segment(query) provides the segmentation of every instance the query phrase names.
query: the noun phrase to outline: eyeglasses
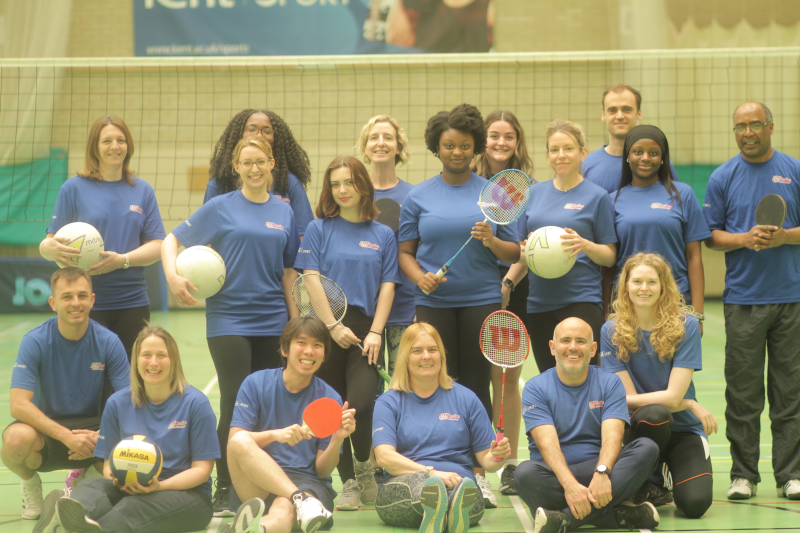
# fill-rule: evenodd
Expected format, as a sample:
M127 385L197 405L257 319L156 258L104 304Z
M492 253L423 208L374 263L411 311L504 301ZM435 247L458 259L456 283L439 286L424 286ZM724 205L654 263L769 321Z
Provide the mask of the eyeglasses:
M754 133L760 133L770 122L763 123L757 122L753 122L745 125L739 124L733 127L733 131L738 134L742 134L746 131L748 127Z
M259 168L263 168L267 167L271 159L267 160L265 159L261 159L255 162L251 161L239 161L239 164L244 168L248 170L251 169L254 164Z
M245 132L249 135L256 135L259 131L266 137L270 136L274 133L270 126L266 126L263 128L259 128L252 124L246 127Z

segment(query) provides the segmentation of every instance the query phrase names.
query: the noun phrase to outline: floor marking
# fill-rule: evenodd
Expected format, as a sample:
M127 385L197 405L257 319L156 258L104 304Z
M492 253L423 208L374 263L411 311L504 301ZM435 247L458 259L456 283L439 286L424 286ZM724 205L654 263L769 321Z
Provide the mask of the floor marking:
M209 525L207 529L208 533L216 533L218 530L221 524L222 518L220 517L214 517Z
M736 505L748 505L761 508L766 508L780 510L795 513L800 513L800 510L794 509L790 509L782 507L775 505L771 505L759 503L755 503L736 501L729 501L725 503ZM712 500L719 502L723 500Z
M208 396L209 393L213 387L217 384L218 380L218 376L215 374L214 376L204 388L202 391L204 395Z
M533 533L534 529L533 525L519 497L519 496L511 495L513 496L509 496L517 515L526 533Z
M31 325L32 321L27 321L23 323L8 329L1 332L0 333L0 338L12 333L18 330L27 328Z

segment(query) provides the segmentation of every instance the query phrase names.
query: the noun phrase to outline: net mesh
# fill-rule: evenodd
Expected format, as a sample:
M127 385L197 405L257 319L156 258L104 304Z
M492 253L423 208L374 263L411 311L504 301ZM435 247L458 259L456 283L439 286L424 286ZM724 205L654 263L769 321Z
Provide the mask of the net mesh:
M529 350L529 337L522 321L514 314L508 311L502 310L491 314L485 321L480 331L480 343L483 354L491 362L496 365L507 368L511 368L521 365L527 357Z
M313 206L317 203L323 171L335 156L352 154L362 126L376 113L395 116L408 134L411 162L398 168L398 177L416 184L441 172L441 162L426 150L423 136L428 117L463 102L475 104L485 115L497 108L512 109L523 125L536 169L532 176L539 182L552 176L543 153L546 123L557 118L567 118L584 126L590 152L606 143L606 128L601 119L601 95L608 86L625 82L642 92L643 123L659 125L670 141L670 153L680 180L692 186L701 202L711 170L737 153L730 116L737 105L750 99L767 102L775 117L774 148L800 158L800 48L763 49L591 52L461 55L207 58L164 58L0 60L0 212L0 221L49 221L60 183L81 168L89 126L102 114L120 115L130 127L136 145L131 167L154 188L168 232L202 205L212 149L232 117L244 108L269 109L282 116L310 157L313 177L307 189Z
M301 316L315 316L321 319L329 329L340 322L347 310L347 301L343 290L331 279L321 275L313 274L306 274L298 277L292 287L292 295L294 303L298 307Z
M531 181L525 173L515 169L510 169L501 172L492 177L481 190L480 197L478 204L486 217L497 224L506 225L518 219L525 210L530 196Z

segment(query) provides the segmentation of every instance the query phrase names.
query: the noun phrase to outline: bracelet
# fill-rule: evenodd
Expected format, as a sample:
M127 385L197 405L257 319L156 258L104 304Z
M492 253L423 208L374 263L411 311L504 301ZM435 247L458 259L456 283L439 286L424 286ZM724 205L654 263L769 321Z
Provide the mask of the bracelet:
M705 315L701 313L695 312L697 311L692 311L691 314L696 317L699 323L703 323L705 319Z
M382 336L382 333L379 333L372 330L369 331L369 332L377 335Z

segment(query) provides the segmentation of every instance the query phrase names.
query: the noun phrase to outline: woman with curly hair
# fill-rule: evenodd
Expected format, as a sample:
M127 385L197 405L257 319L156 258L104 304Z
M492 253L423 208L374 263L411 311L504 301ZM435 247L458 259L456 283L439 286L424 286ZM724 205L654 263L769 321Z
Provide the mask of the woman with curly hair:
M647 436L659 444L664 482L659 486L661 475L653 476L640 490L636 504L646 499L657 505L672 501L668 491L673 488L675 504L686 517L700 518L712 503L712 471L707 436L717 431L717 422L711 413L698 403L692 378L694 372L702 369L702 355L699 325L690 308L686 305L665 259L658 254L638 253L626 261L620 274L616 297L612 303L612 312L601 333L601 366L605 371L617 373L626 389L628 407L632 414L629 438Z
M363 127L356 147L361 155L362 161L370 165L370 178L375 189L375 201L380 211L393 207L399 210L413 185L397 177L396 165L408 163L409 157L409 142L405 132L396 119L387 115L378 115L371 118ZM414 320L414 284L402 275L403 283L396 286L392 309L386 323L384 334L384 342L388 353L387 370L392 374L400 341L405 330Z
M485 152L476 156L472 165L474 171L487 179L502 171L509 169L518 169L530 176L533 172L532 162L528 154L524 130L516 116L511 111L499 109L488 114L484 122L487 127L487 144ZM502 281L503 307L524 320L527 313L526 309L529 286L526 268L514 269L518 272L512 280L508 275L511 265L507 263L500 263L500 273ZM513 476L517 465L517 449L519 438L519 424L509 424L505 433L509 439L512 457L503 470L501 478L500 493L508 495L517 494ZM519 420L521 416L521 399L518 383L522 367L507 369L507 378L503 398L508 420ZM495 415L494 424L498 422L501 397L503 370L498 366L492 365L492 376L493 404ZM522 217L515 222L520 236L527 234ZM532 184L537 183L531 177Z
M308 155L295 139L290 128L280 116L269 110L245 109L232 118L216 145L210 164L209 173L211 177L208 183L203 203L207 203L213 197L239 189L243 186L239 176L233 169L230 163L233 150L241 139L250 136L257 136L270 145L275 163L272 171L273 181L269 192L290 205L294 214L299 233L302 237L309 222L314 218L305 188L311 179L310 165Z
M442 111L429 119L425 133L426 147L442 161L442 172L415 187L408 195L401 211L399 257L400 267L407 278L416 285L415 298L417 320L429 323L440 332L447 355L448 374L477 395L491 419L492 401L490 393L491 365L483 356L476 338L486 317L502 307L500 276L497 261L516 262L520 255L516 227L483 222L485 218L476 201L487 180L469 169L474 156L486 151L487 130L479 110L470 104L462 104L449 111ZM474 237L463 250L445 277L440 280L435 274L460 248L470 234ZM496 500L482 474L477 479L486 503L491 507L496 506Z

